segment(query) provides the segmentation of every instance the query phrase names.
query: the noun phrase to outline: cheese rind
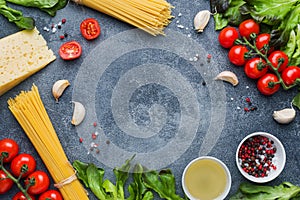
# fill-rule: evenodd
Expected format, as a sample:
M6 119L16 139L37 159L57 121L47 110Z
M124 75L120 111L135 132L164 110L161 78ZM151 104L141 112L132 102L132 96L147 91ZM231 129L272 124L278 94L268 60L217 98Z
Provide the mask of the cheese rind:
M42 69L47 66L50 62L54 61L56 58L52 50L48 48L46 41L36 28L32 30L24 30L0 39L0 96L12 88L38 71Z

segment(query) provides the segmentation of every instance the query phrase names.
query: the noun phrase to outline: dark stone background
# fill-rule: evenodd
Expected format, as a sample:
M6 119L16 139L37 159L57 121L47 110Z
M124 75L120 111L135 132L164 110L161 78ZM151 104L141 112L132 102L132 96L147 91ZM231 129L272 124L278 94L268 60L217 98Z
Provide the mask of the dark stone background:
M29 90L33 82L39 87L42 98L55 128L67 155L71 162L77 159L87 162L92 162L105 169L107 178L114 180L111 170L100 162L91 154L87 155L87 149L78 142L78 136L74 127L69 123L72 115L72 99L73 83L80 67L86 56L103 41L123 31L129 30L133 27L103 14L70 2L64 9L59 11L55 17L50 17L41 11L31 8L23 8L9 4L12 7L21 9L25 15L32 16L36 19L36 26L47 41L50 48L55 52L57 59L45 68L0 97L0 139L8 137L15 139L20 145L20 151L32 154L37 158L39 169L47 170L43 164L32 145L7 107L7 100L16 95L22 90ZM268 184L272 185L279 184L284 181L288 181L294 184L300 185L299 137L299 115L290 125L279 125L272 118L273 111L282 109L290 106L290 102L297 92L296 90L288 91L281 91L270 97L265 97L258 92L254 81L246 78L243 69L230 64L227 58L227 51L219 46L217 41L218 33L214 29L214 22L212 18L204 32L200 34L193 30L193 19L198 10L209 9L209 1L190 1L186 0L178 1L170 0L169 2L174 6L173 13L175 17L167 28L186 35L190 34L191 39L203 46L212 57L219 71L230 70L238 75L240 82L238 86L233 87L229 84L224 84L226 92L226 120L221 136L209 155L219 158L227 165L232 175L232 187L229 195L233 194L237 189L240 183L246 181L239 172L235 164L235 154L237 146L242 139L250 133L258 131L270 132L279 138L285 147L287 158L285 169L280 176ZM198 156L203 136L200 134L193 142L192 146L175 162L169 165L176 177L177 190L179 194L183 195L181 187L181 175L187 163ZM82 44L83 54L79 59L69 62L64 61L59 58L58 51L60 45L66 40L77 40ZM99 20L102 30L101 37L93 41L87 41L80 35L79 26L82 20L89 17L93 17ZM60 103L55 103L51 93L52 84L58 79L67 79L71 82L71 86L64 93ZM0 38L19 31L16 27L0 15L1 26ZM67 23L55 34L43 31L43 26L49 26L53 23L57 23L63 18L67 18ZM253 103L259 109L254 112L244 113L243 108L248 105L245 101L246 96L251 98ZM0 199L11 199L18 189L14 187L10 192L4 195L0 195ZM153 85L148 90L159 90L168 94L168 89ZM149 119L141 119L137 116L136 120L139 125L147 123ZM65 31L69 37L62 41L58 36ZM177 28L178 23L188 28L188 30ZM139 104L142 99L136 99L132 98L133 103ZM130 60L132 65L137 62L129 56L126 61ZM177 112L175 99L173 112ZM118 144L117 138L113 137L112 141ZM141 94L135 95L152 95L145 93L141 90ZM148 52L141 52L141 57ZM91 194L90 199L96 199ZM181 18L177 15L182 12ZM157 50L156 54L163 53ZM172 137L171 134L165 137ZM164 58L164 54L159 55ZM97 105L97 109L102 107ZM172 127L176 129L176 124Z

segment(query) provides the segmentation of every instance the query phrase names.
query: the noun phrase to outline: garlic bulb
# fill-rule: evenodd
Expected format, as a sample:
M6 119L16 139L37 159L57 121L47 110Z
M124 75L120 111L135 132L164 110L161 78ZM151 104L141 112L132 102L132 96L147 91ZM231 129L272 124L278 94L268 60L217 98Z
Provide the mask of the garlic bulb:
M199 12L198 12L194 18L194 26L195 30L197 30L199 32L203 32L205 27L206 27L209 21L210 17L211 14L209 10L203 10Z
M85 108L80 102L72 101L73 104L74 102L74 109L72 118L71 123L76 126L80 124L83 120L85 116L86 112Z
M291 122L295 119L296 113L296 111L292 108L287 108L277 111L275 111L273 112L273 116L274 120L281 124L287 124Z
M220 73L215 77L215 80L222 80L230 83L234 86L236 86L239 82L237 77L233 72L229 71L224 71Z

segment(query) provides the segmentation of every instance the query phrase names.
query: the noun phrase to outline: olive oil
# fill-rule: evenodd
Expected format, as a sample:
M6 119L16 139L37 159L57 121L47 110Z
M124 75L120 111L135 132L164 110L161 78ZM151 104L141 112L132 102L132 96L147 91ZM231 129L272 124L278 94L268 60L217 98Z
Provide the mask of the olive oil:
M186 187L188 191L195 199L204 200L212 200L216 198L222 194L225 190L227 185L227 177L226 172L222 166L214 160L208 159L200 159L193 163L187 168L184 180Z

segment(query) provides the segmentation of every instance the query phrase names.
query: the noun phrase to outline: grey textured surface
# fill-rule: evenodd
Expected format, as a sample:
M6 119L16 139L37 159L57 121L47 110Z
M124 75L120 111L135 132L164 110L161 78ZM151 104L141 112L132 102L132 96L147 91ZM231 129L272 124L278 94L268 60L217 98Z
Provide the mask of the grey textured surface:
M299 134L299 115L290 125L279 125L272 118L272 112L290 106L290 102L297 91L281 91L270 97L263 96L257 91L255 82L245 77L243 69L230 64L227 58L227 51L219 46L217 40L218 32L214 31L214 22L212 18L203 33L196 33L193 29L193 18L198 11L209 8L209 1L175 1L168 1L174 6L173 13L175 17L166 30L166 36L153 37L115 19L85 7L70 3L54 17L50 17L38 10L30 8L21 8L24 14L33 16L36 20L36 26L47 41L50 48L55 52L57 59L45 68L0 97L0 138L10 137L20 143L20 151L33 154L38 160L38 168L46 170L30 142L8 109L6 101L23 90L28 90L34 82L39 88L44 103L70 162L77 160L94 163L106 170L106 178L113 179L112 167L118 166L134 154L137 155L135 161L144 164L149 168L158 169L167 167L171 168L176 177L177 190L179 194L183 195L181 187L181 175L188 162L200 155L214 156L222 160L228 167L232 175L232 187L229 195L233 194L241 182L246 181L238 171L235 165L235 154L237 146L244 136L257 131L263 131L271 133L278 137L285 147L287 155L286 167L280 176L268 184L278 184L286 180L300 186ZM67 40L77 40L82 44L83 54L79 59L72 61L62 61L57 53L60 45ZM80 35L79 26L82 20L89 17L94 17L99 21L102 31L101 36L93 41L87 41ZM83 123L75 128L70 122L73 110L72 101L80 101L87 107L87 115ZM224 70L231 70L239 76L240 84L234 88L229 84L213 80L214 75ZM68 79L71 85L65 92L57 104L51 94L52 84L58 79ZM16 27L0 15L1 27L0 38L19 31ZM63 17L68 20L58 32L54 33L43 31L43 27L58 23ZM248 96L259 110L245 113L242 108L248 106L245 100ZM100 154L89 152L91 142L99 143ZM0 199L9 199L18 191L15 186L8 194L0 195ZM95 142L91 137L91 133L96 131L100 134ZM59 34L68 33L66 40L59 40ZM190 61L196 54L200 54L198 61ZM210 64L206 59L207 54L213 55ZM79 143L79 137L84 139L83 144ZM98 125L93 127L95 120ZM110 145L105 143L110 139ZM89 199L95 199L92 194ZM177 26L183 25L184 29Z

